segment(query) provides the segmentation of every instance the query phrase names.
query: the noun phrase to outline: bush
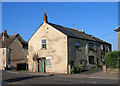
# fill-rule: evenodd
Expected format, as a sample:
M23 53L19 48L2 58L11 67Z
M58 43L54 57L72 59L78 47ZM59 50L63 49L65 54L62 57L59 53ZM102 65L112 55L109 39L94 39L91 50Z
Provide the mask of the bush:
M77 66L73 65L71 69L71 74L80 73L82 71L83 67L80 65L75 65Z
M107 66L107 68L120 68L119 62L120 58L120 51L110 51L112 52L108 52L105 56L105 63Z
M95 68L98 68L98 66L96 62L95 64Z
M77 65L76 68L76 73L80 73L82 71L83 67L81 65Z
M71 68L70 72L72 73L70 74L75 74L75 69L73 68Z

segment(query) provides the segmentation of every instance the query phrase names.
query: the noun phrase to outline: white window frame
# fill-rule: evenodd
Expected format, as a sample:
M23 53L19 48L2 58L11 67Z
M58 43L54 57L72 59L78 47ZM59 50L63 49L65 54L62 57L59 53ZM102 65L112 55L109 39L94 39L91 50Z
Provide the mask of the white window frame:
M41 42L41 49L48 49L47 48L47 42L46 44L46 39L42 39ZM43 43L43 40L45 40L45 43ZM44 48L43 45L45 45L46 47Z
M103 45L100 46L101 48L102 51L104 49L103 46Z
M46 57L46 66L49 67L51 66L51 57Z

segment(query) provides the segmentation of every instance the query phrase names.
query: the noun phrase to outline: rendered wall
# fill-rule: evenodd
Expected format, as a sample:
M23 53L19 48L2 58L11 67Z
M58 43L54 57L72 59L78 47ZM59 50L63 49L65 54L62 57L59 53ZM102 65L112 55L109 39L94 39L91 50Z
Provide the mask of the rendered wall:
M67 73L67 63L68 65L67 60L68 60L67 57L67 36L62 33L49 25L46 23L42 23L44 24L40 26L40 27L35 33L29 41L28 44L28 50L29 56L28 60L29 66L29 71L33 71L33 72L37 71L38 67L37 65L37 61L33 61L33 57L35 53L38 53L38 58L47 57L51 57L51 65L50 67L46 67L46 72L57 73ZM41 49L41 44L42 46L41 41L42 39L46 39L47 47L47 49Z

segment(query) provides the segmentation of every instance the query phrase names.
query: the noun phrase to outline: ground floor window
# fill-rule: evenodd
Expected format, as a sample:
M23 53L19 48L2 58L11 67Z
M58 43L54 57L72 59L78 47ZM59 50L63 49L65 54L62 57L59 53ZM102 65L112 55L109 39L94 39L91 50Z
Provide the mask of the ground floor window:
M94 60L94 56L89 56L89 63L91 64L95 64Z
M46 57L46 65L47 67L51 66L51 57Z

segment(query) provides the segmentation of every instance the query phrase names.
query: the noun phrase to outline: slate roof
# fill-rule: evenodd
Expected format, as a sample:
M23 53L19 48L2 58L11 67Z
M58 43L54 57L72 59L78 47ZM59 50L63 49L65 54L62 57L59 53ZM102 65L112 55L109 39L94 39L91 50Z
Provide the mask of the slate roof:
M62 25L58 25L51 23L47 23L50 25L60 31L66 35L70 37L73 37L87 40L101 43L106 44L111 44L109 43L108 43L102 40L91 35L89 35L85 33L80 32L80 31L69 28L61 26Z
M28 44L27 42L23 40L21 36L18 34L10 36L9 37L9 38L2 42L2 48L6 47L9 43L10 43L17 37L19 41L20 41L24 48L27 48Z
M8 43L9 44L15 37L15 35L12 36L4 41L2 43L2 48L6 47Z
M113 31L117 31L116 32L120 31L120 25L118 28Z

